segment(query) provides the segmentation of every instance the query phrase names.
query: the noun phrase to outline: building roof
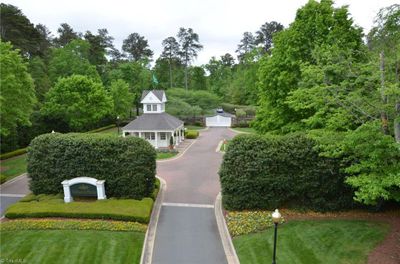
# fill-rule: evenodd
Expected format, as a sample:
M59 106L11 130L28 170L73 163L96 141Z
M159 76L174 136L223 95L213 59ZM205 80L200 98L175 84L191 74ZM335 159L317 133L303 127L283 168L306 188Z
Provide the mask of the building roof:
M207 117L211 117L219 115L220 116L227 117L231 117L231 118L235 117L235 115L225 112L220 112L218 108L217 110L214 111L214 114L208 115L205 116Z
M169 113L147 113L143 114L136 119L132 121L124 127L123 126L122 130L133 131L155 131L174 130L181 126L184 122L175 117L168 114Z
M165 91L163 90L145 90L142 92L141 101L146 97L149 92L152 92L161 102L163 99L163 95L164 97Z

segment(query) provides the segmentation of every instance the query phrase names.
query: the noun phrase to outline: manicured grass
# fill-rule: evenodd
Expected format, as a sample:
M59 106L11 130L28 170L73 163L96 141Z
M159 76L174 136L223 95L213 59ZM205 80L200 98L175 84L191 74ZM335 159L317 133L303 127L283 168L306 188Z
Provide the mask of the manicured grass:
M386 224L382 223L364 221L342 220L325 220L323 221L295 221L280 225L278 231L277 256L277 263L318 264L318 263L329 264L357 264L366 263L368 253L382 240L390 229ZM235 247L241 263L244 264L270 263L272 261L273 239L273 227L263 232L236 237L233 241Z
M117 136L122 134L121 128L120 127L120 132L118 135L118 129L119 128L115 127L113 128L112 128L98 132L96 133L108 134Z
M148 223L153 204L153 200L150 198L144 198L143 200L125 199L115 199L99 200L88 202L83 202L75 201L71 203L64 203L63 199L59 198L58 196L42 195L36 197L32 195L15 204L11 205L7 210L5 214L7 218L46 217L57 217L80 218L108 219L132 221L137 221L141 223Z
M177 152L157 152L157 160L159 160L171 158L177 155L179 153Z
M241 132L243 132L252 134L256 134L257 133L255 129L248 127L242 127L244 128L238 127L233 128L231 129Z
M200 130L205 129L205 127L190 125L185 125L185 128L188 130Z
M139 263L144 239L144 233L130 232L97 231L57 230L24 230L22 231L2 231L0 248L1 254L1 258L4 263L32 263L49 264L76 263L95 264L102 263L107 264L111 263L115 264L120 263Z
M25 154L18 156L9 159L3 160L1 162L1 168L2 172L1 173L6 176L7 180L11 179L22 174L26 172L27 163L26 160L27 156L28 155Z

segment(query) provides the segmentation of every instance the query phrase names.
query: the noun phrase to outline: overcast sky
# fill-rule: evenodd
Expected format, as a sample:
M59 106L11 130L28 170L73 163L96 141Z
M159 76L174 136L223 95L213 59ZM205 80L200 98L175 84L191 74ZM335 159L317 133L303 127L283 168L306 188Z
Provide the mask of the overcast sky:
M294 20L296 10L305 4L308 0L244 0L240 1L236 0L141 0L115 0L109 1L97 0L31 0L9 0L5 2L19 7L32 23L36 24L41 23L47 26L55 35L60 23L67 23L73 27L75 31L84 32L88 30L95 32L100 28L107 28L110 35L115 38L114 45L121 50L122 41L131 33L137 32L148 40L150 47L154 52L154 61L162 51L161 41L170 36L175 36L180 27L191 27L199 35L201 43L204 47L194 64L199 65L207 63L212 56L219 56L228 52L234 55L242 36L245 31L256 32L264 22L278 21L286 27ZM379 9L397 3L399 0L335 0L335 6L348 5L350 13L355 23L363 28L365 33L371 28L375 16Z

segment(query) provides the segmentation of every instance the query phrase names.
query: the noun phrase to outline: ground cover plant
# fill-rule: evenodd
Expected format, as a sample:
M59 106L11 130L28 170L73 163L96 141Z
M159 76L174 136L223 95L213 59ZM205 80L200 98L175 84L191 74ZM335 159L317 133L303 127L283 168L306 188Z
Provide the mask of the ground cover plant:
M366 263L368 254L385 236L389 230L388 226L383 223L368 221L344 220L328 220L318 221L315 220L311 221L293 221L280 225L278 231L277 254L277 263L294 263L305 264L309 263L338 264L357 264ZM270 228L261 232L235 237L233 242L241 264L250 264L267 263L272 260L273 238L274 229Z

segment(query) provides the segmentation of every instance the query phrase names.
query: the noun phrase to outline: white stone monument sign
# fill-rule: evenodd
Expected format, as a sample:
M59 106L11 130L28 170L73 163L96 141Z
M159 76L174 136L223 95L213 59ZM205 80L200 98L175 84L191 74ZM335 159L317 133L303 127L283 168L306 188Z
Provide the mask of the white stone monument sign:
M97 190L97 199L100 200L106 199L105 190L104 186L105 180L98 180L94 178L88 177L79 177L68 180L64 180L61 184L63 185L64 195L64 199L65 203L73 202L73 198L71 194L71 190L70 187L77 184L87 184L95 186Z

